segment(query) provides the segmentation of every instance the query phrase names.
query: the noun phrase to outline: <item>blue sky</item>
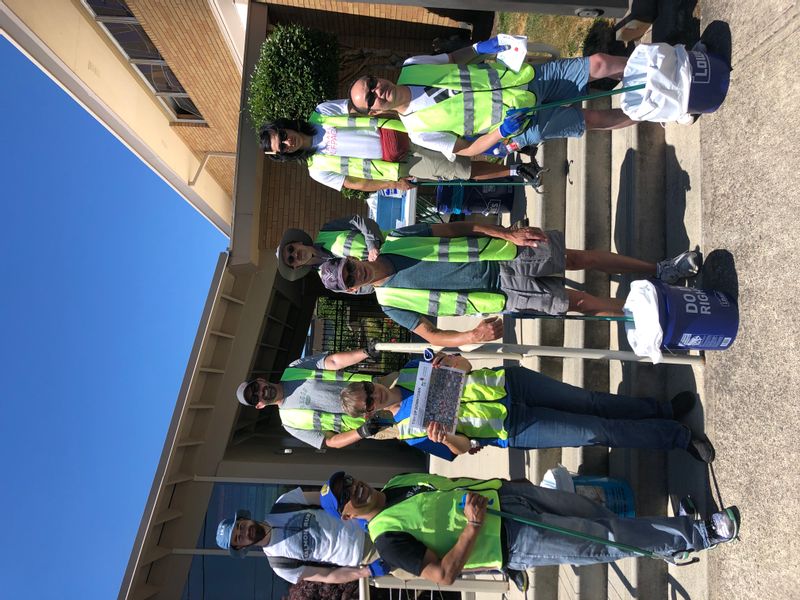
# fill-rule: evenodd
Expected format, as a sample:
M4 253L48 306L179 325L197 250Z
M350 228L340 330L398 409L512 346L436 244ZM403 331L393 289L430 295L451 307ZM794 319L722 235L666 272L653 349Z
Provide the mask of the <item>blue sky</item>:
M5 521L0 556L0 596L7 598L105 599L116 597L160 453L218 255L227 248L227 239L1 36L0 67L6 84L0 96L2 207L6 228L0 239L2 246L0 312L3 340L0 367L3 386L0 421L3 492L0 496L0 513Z

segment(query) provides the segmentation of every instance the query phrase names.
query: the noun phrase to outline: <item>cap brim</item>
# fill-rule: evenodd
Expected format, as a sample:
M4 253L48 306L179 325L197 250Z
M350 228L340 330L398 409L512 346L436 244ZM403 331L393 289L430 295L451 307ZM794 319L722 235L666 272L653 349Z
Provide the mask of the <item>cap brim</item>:
M311 271L311 267L305 265L300 267L292 268L285 264L281 258L284 246L289 243L298 242L308 246L313 245L313 241L310 235L302 229L296 228L289 228L284 233L280 241L276 252L278 271L283 278L289 281L295 281L305 276Z

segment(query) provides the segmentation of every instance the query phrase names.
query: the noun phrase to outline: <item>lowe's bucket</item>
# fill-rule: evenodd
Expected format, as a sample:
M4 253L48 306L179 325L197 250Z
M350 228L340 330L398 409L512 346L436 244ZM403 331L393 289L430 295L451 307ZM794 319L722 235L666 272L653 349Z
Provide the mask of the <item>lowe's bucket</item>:
M595 476L573 476L572 478L576 493L602 504L620 517L631 518L635 517L635 505L633 492L627 481L620 479Z
M730 77L730 67L723 59L713 54L694 50L688 52L688 57L691 69L691 79L688 109L689 114L711 113L717 110L724 101L729 87Z
M738 306L732 298L723 292L673 286L668 285L658 280L650 279L658 294L659 321L663 332L662 346L669 349L700 350L724 350L731 346L736 337L739 323Z

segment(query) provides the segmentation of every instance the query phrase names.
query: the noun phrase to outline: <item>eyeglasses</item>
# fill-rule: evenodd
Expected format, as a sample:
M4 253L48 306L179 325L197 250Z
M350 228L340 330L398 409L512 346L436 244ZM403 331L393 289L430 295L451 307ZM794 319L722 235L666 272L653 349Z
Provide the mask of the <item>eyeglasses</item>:
M341 490L337 498L340 514L343 507L350 501L354 480L352 476L345 474L342 478L342 485Z
M366 102L367 110L372 110L373 105L377 98L377 94L375 93L375 89L377 85L377 78L371 75L367 77L366 83L367 89L367 93L365 97Z
M353 261L345 259L345 264L343 270L343 276L342 280L346 288L350 288L355 286L355 264Z
M283 144L287 141L288 137L287 130L280 128L276 128L275 132L278 139L278 147L276 151L279 155L280 154L284 153Z
M285 247L285 255L284 259L288 266L294 266L296 261L295 252L295 248L294 244L287 244Z
M370 412L374 409L375 401L373 394L375 390L375 387L373 383L368 381L363 382L363 386L365 393L365 404L366 412Z

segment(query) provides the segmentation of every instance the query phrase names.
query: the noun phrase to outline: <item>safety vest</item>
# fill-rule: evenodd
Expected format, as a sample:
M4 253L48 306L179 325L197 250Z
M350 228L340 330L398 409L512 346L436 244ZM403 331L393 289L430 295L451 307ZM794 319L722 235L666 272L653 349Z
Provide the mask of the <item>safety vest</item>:
M423 236L393 237L389 236L380 249L382 254L395 254L426 261L447 262L496 261L515 259L517 252L515 244L496 238L476 237L443 238L432 236ZM383 306L407 310L433 316L455 316L502 312L505 307L506 298L504 294L495 292L472 292L412 289L376 286L375 291L378 302Z
M471 136L485 133L497 127L503 120L508 109L530 107L536 105L536 96L525 87L535 76L534 68L526 63L518 73L498 63L474 65L411 65L403 68L398 81L398 85L412 85L442 88L461 92L430 106L401 117L409 132L449 131L461 135Z
M433 551L437 556L442 557L452 549L467 523L463 510L459 505L467 491L476 491L489 498L493 508L500 509L497 490L501 487L501 480L480 480L468 478L449 479L443 476L411 473L397 476L391 479L383 489L421 485L431 486L431 491L418 493L383 510L369 522L368 527L371 538L375 540L382 534L388 532L401 532L409 534ZM503 565L500 530L502 521L498 515L486 514L475 545L466 562L464 569L500 569Z
M507 410L504 404L497 401L506 396L504 369L495 369L481 368L468 373L462 394L456 424L456 432L471 438L486 438L506 440L508 436L505 426ZM417 378L417 368L403 368L396 384L410 391L414 391ZM400 439L408 439L424 437L426 432L412 431L410 427L410 416L396 423Z
M321 246L336 256L341 257L352 257L361 260L366 260L368 256L368 250L362 233L356 230L342 230L338 231L320 231L315 239L315 243Z
M364 419L339 413L332 413L311 409L289 409L279 408L279 415L284 426L304 430L344 432L356 429L364 423ZM314 380L347 382L358 381L371 381L373 377L369 375L329 370L294 368L290 367L285 370L281 378L281 382L288 381Z
M308 168L312 170L332 172L363 179L373 180L396 181L400 178L400 163L374 159L365 159L316 153L307 159ZM311 123L338 128L371 129L385 128L404 132L405 128L402 122L391 119L368 117L342 116L327 116L314 112L309 119Z

